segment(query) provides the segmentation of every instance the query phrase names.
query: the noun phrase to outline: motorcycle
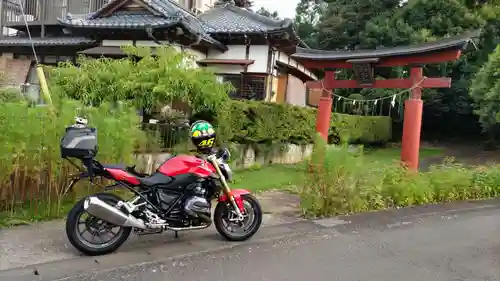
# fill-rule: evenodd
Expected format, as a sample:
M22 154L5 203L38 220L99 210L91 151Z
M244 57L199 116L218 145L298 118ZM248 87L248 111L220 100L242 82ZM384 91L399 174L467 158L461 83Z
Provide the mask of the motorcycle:
M134 166L113 165L103 164L94 159L97 153L97 129L87 127L87 119L77 117L75 124L67 128L61 142L61 156L80 168L80 172L72 178L66 192L79 181L88 177L91 183L98 176L112 181L116 183L105 187L105 191L112 190L119 186L125 187L135 195L131 200L124 200L114 193L101 192L86 197L76 203L67 216L66 233L71 245L84 254L93 256L109 254L117 250L128 238L132 232L140 235L161 233L168 230L174 232L177 237L179 231L196 230L210 227L213 222L218 233L228 241L243 241L252 237L260 228L263 216L259 202L249 191L242 189L231 190L228 184L232 177L232 171L227 163L231 155L226 148L207 155L174 155L165 160L156 171L149 175L137 172ZM215 198L217 200L212 220L212 202ZM80 159L84 166L78 166L72 159Z

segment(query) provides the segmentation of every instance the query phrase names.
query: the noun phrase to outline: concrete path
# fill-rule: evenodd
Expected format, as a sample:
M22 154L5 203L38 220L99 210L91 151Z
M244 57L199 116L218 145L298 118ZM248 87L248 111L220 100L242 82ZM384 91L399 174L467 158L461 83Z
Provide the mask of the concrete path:
M266 227L253 239L240 243L227 243L208 236L201 240L187 239L173 244L159 245L155 248L132 250L97 258L79 258L0 272L0 280L33 281L66 280L133 281L182 281L186 280L223 281L289 280L294 281L312 280L401 281L420 280L424 281L475 280L500 280L500 199L491 201L456 203L445 205L435 205L372 213L314 221L302 221Z

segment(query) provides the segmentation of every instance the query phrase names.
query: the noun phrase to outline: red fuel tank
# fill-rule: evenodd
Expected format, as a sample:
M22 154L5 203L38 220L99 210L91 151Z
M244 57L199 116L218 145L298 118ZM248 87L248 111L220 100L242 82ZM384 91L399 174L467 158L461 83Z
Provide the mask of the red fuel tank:
M183 174L187 174L191 173L201 177L207 177L216 171L212 164L206 161L195 156L185 155L178 155L166 160L164 163L162 163L158 169L158 172L168 176L173 177Z

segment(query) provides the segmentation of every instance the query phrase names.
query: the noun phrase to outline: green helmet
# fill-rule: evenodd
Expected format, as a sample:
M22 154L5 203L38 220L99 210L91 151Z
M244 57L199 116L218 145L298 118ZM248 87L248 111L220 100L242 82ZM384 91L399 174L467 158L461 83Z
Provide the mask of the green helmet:
M198 120L191 125L190 129L191 141L200 152L206 152L211 150L215 145L216 135L215 131L213 127L209 122L202 120Z

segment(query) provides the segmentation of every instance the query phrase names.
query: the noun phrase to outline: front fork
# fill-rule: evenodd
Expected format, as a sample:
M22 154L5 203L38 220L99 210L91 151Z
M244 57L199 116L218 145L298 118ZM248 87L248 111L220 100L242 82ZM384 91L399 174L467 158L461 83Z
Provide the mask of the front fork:
M238 205L224 176L220 169L219 165L215 156L216 155L212 155L208 157L209 162L214 166L222 184L222 187L223 191L228 197L232 205L239 220L243 220L244 218L242 211Z

